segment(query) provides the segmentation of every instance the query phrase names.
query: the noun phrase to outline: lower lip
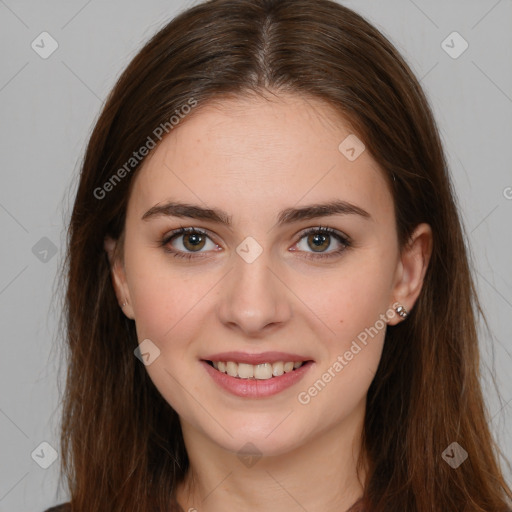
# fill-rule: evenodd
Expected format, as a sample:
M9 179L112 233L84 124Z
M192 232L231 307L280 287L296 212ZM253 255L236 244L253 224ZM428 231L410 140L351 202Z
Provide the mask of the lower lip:
M306 373L312 365L312 361L307 362L297 369L279 376L264 380L256 379L243 379L230 376L217 370L205 361L202 360L201 363L205 369L216 383L225 390L239 397L252 398L265 398L276 394L290 387L299 381Z

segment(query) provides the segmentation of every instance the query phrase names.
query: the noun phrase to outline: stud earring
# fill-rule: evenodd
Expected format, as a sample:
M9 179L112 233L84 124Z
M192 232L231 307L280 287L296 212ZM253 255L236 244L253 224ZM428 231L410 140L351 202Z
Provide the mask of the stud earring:
M127 305L127 301L126 300L121 304L121 308L123 308Z
M409 314L405 308L400 304L394 308L396 312L401 318L405 319L407 318Z

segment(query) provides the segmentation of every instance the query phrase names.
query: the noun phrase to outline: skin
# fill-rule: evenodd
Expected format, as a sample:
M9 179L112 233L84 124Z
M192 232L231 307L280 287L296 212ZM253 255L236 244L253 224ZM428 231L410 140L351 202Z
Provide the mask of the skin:
M116 242L107 238L105 244L112 266L113 284L125 315L135 320L139 342L148 338L160 349L160 356L146 368L155 386L179 415L192 468L178 491L178 499L184 510L194 507L200 512L235 510L271 511L345 510L361 495L365 471L357 477L356 467L368 390L380 360L385 333L382 327L360 352L307 404L299 403L298 394L308 390L349 347L361 332L370 327L398 301L410 312L420 292L431 251L432 237L429 225L419 224L403 251L398 244L392 197L383 174L367 150L351 162L337 148L351 132L347 124L324 103L281 93L268 99L252 96L234 98L197 108L157 146L135 177L127 210L122 256L116 257ZM272 397L256 399L236 397L218 387L199 362L205 355L231 350L250 352L281 351L303 354L315 362L301 382ZM337 200L345 200L367 211L371 219L354 214L326 216L277 227L277 214L281 209ZM232 228L207 220L161 216L142 220L145 211L171 200L222 209L232 216ZM331 259L306 259L318 255L310 238L300 234L307 228L326 226L350 237L352 245ZM199 249L206 258L197 257L183 234L166 245L196 256L193 260L177 259L158 244L166 234L182 226L200 228L212 235ZM235 250L247 236L253 237L264 250L250 265ZM236 454L249 441L262 456L248 468ZM327 237L323 253L332 253L343 246L333 237ZM391 326L403 320L395 314L386 321Z

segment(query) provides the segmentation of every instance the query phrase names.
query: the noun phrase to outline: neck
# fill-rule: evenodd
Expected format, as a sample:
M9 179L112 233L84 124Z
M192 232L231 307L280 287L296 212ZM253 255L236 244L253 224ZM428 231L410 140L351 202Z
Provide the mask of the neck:
M178 488L177 499L185 511L210 512L219 512L227 510L249 510L257 512L320 510L324 512L337 512L348 509L362 496L364 481L364 468L359 480L356 468L357 460L361 451L361 435L364 417L365 405L363 401L358 408L340 424L331 429L318 433L311 439L304 439L296 448L281 455L242 460L237 454L226 450L182 420L182 428L190 465L184 481Z

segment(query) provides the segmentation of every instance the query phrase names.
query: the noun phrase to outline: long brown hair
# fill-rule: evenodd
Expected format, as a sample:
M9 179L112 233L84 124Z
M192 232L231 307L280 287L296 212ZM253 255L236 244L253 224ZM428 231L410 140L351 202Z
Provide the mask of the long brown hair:
M135 324L122 314L111 283L109 263L103 245L104 237L122 238L130 184L142 161L132 162L133 152L174 129L172 115L186 123L185 105L197 104L189 115L195 115L208 101L249 92L282 91L322 100L347 121L372 155L391 184L401 247L418 224L426 221L433 230L433 252L421 294L408 320L388 329L381 362L368 393L362 445L370 464L359 509L374 512L481 511L503 512L509 509L512 494L498 466L499 449L491 436L480 384L476 321L481 313L470 271L462 229L439 135L428 101L408 65L383 35L355 12L329 0L211 0L184 11L152 37L120 76L95 125L84 157L68 234L65 307L67 362L61 446L63 475L67 478L73 512L168 511L169 501L189 467L177 412L162 398L133 352L137 345ZM470 455L456 470L443 460L442 452L455 441Z

